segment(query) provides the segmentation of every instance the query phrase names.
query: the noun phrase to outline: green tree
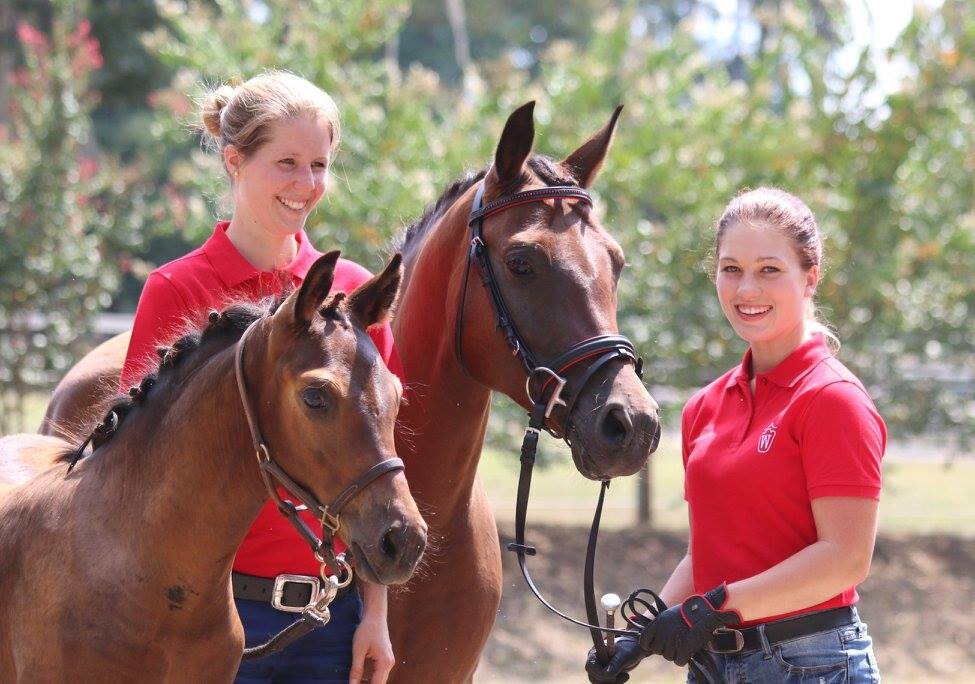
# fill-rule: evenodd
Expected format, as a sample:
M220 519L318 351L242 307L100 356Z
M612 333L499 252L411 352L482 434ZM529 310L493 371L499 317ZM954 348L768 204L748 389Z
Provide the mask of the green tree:
M99 153L91 141L90 112L98 98L88 87L88 80L102 59L97 42L90 36L90 25L69 1L54 3L49 34L45 35L25 22L16 28L25 66L14 74L8 123L0 131L0 238L5 246L0 256L0 361L1 430L23 429L22 400L29 388L45 385L60 376L76 357L75 342L88 331L92 316L107 305L118 282L118 254L132 245L141 227L143 211L134 179L111 159Z

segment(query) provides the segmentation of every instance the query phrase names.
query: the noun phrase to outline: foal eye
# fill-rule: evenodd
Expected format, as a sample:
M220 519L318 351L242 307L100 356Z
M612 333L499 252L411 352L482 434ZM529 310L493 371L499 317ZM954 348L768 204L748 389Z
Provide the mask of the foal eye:
M306 406L312 409L322 411L328 409L328 396L324 389L311 387L304 390L302 394L302 399Z
M519 276L531 275L534 271L530 262L527 258L519 256L511 256L506 261L506 266L512 274Z

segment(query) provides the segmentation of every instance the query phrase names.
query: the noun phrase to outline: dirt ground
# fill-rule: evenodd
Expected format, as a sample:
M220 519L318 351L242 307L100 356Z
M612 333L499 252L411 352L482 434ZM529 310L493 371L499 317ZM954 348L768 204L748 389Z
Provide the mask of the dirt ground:
M975 682L975 540L935 535L902 537L882 536L878 539L870 577L861 587L860 614L869 627L884 681L899 684L919 682ZM513 554L504 551L505 586L501 608L475 681L481 684L508 682L586 682L581 665L590 645L588 631L571 625L548 613L526 589ZM630 529L601 532L596 571L596 594L613 591L624 596L637 587L659 588L686 548L686 537L677 533ZM536 525L529 529L528 540L540 550L529 566L537 583L554 604L577 617L584 617L581 581L587 533L586 528ZM643 662L630 681L635 683L683 682L683 671L660 659ZM513 529L503 524L500 529L502 544L512 539Z

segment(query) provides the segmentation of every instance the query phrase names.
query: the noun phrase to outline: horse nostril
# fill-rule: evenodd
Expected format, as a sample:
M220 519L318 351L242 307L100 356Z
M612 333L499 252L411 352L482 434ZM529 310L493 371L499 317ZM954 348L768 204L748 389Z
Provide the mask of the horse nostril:
M601 426L601 432L606 441L614 445L620 445L626 442L630 431L630 422L625 412L621 407L615 406L606 412L603 418Z
M398 552L397 545L397 526L395 524L386 531L381 540L380 547L383 554L388 558L395 558Z

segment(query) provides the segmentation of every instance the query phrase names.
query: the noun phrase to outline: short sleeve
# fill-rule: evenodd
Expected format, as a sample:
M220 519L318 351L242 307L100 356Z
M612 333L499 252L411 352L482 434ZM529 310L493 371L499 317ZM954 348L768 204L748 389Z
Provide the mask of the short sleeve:
M800 425L800 448L809 499L831 496L859 497L879 500L881 488L881 462L886 446L886 427L868 395L856 383L843 381L833 383L821 389L811 401Z
M681 417L681 450L683 467L685 471L684 484L684 499L687 500L687 484L686 471L691 450L691 437L692 427L697 415L699 406L701 399L701 394L699 391L686 403L682 410Z
M143 289L135 315L131 337L121 375L120 388L127 388L139 381L142 375L150 370L154 364L156 346L161 342L167 340L178 331L188 313L188 307L172 282L156 272L150 274Z

